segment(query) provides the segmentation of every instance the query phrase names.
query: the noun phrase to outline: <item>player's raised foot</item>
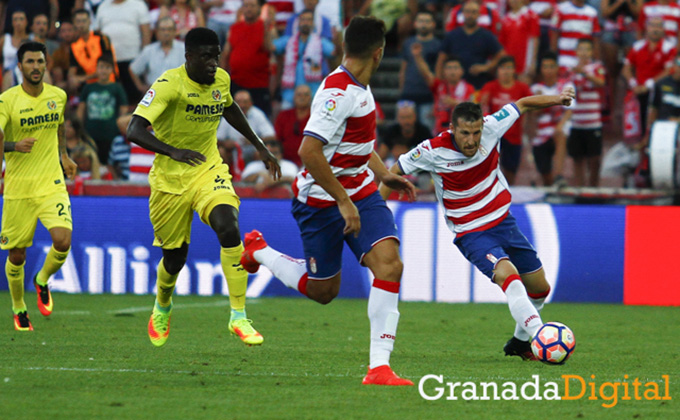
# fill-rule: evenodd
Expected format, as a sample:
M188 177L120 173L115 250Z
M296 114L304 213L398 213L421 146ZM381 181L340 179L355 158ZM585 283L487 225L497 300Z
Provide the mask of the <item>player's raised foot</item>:
M506 356L518 356L526 361L537 360L533 354L531 350L531 346L529 341L524 341L520 340L513 336L504 346L503 349Z
M250 232L245 234L244 239L244 251L241 257L240 262L244 269L249 273L254 273L258 271L260 263L255 260L254 253L256 251L265 248L267 244L263 237L262 233L256 230Z
M367 375L363 378L362 384L367 385L377 385L400 386L412 386L415 384L411 381L400 377L393 372L389 365L384 365L371 369L369 368Z
M228 326L229 330L232 334L236 335L246 344L250 346L257 345L261 345L263 342L263 338L261 334L252 327L252 320L248 319L238 319L230 321Z
M15 330L20 331L33 331L32 325L29 319L27 311L23 311L16 314L14 314L14 324Z
M48 316L52 313L53 309L53 302L48 285L42 286L37 283L37 273L33 279L33 283L37 293L37 305L40 312L43 316Z
M172 305L165 311L158 308L157 304L155 304L148 325L148 334L152 344L158 347L163 346L167 341L169 334L171 313L172 311Z

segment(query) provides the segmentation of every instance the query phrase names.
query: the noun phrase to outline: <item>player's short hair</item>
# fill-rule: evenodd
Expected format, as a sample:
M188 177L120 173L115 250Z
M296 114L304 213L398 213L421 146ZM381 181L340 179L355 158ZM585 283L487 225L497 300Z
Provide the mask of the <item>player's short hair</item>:
M218 36L213 30L203 27L197 27L190 30L187 34L185 38L185 50L188 51L196 50L198 48L202 46L211 46L215 45L219 46L220 44Z
M434 14L432 11L424 9L420 9L422 10L418 10L418 11L415 15L416 19L417 17L417 16L422 14L430 16L431 19L436 22L436 19Z
M301 11L298 16L302 16L300 15L307 13L311 13L314 17L315 13L315 10L313 9L305 9Z
M73 18L78 15L81 14L85 14L89 17L87 18L91 18L91 13L87 9L81 8L79 9L77 9L72 12L71 17Z
M501 57L498 62L497 67L500 67L508 63L512 63L516 68L516 62L513 56L507 55L502 57Z
M345 55L349 57L358 58L367 58L378 48L384 46L386 29L384 22L372 16L354 16L345 30L344 39Z
M592 39L590 38L580 38L577 42L577 46L585 43L589 44L592 48L594 45L594 43Z
M33 16L31 23L31 25L35 23L36 19L41 16L44 16L48 21L49 22L49 16L45 13L41 12Z
M25 54L27 51L34 52L42 52L45 57L47 57L47 49L45 44L35 41L29 41L22 43L17 52L18 63L21 63Z
M483 115L482 110L480 105L472 102L462 102L456 106L452 112L451 117L451 121L454 126L457 126L458 120L461 119L466 122L474 122L482 119Z
M556 52L552 51L547 51L541 56L540 61L541 63L546 60L551 60L557 62L558 60L558 56Z

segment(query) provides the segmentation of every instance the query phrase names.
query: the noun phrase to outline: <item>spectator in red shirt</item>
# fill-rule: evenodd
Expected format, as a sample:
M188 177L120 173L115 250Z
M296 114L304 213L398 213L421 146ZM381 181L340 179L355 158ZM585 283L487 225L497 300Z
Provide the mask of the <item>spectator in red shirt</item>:
M658 17L662 19L663 23L664 33L666 39L677 46L677 41L680 34L680 6L676 0L658 0L644 3L641 7L638 17L638 38L642 38L642 31L646 26L649 19Z
M635 43L625 59L622 75L628 80L629 86L637 96L640 106L640 120L642 133L646 133L647 108L649 100L649 93L653 88L655 82L668 75L676 53L676 49L671 41L664 39L664 29L662 17L647 19L646 38Z
M243 0L242 12L244 20L236 22L231 27L223 51L221 66L230 73L232 84L231 91L248 90L255 106L265 112L268 116L271 115L271 100L269 88L270 82L270 68L269 64L272 41L276 36L273 22L264 22L260 17L262 6L262 0Z
M298 166L302 166L301 160L298 154L298 150L303 138L303 130L306 125L310 115L312 96L310 87L305 84L296 86L294 93L293 101L294 107L290 109L281 111L278 115L275 122L275 130L277 139L281 142L283 157L293 162Z
M480 103L485 114L495 113L505 105L533 94L528 85L516 79L516 67L514 58L510 56L504 56L499 61L497 69L497 79L485 84L480 93ZM515 183L515 177L520 164L522 148L523 121L521 117L505 134L501 140L501 169L510 186Z
M502 25L499 36L499 40L503 46L507 54L515 57L516 67L516 72L520 80L529 83L533 78L536 72L536 68L538 48L538 39L540 35L539 17L525 5L522 0L509 0L508 2L510 9L501 21Z
M435 123L433 133L435 135L449 128L451 112L459 103L467 101L472 101L475 91L474 87L463 80L464 71L460 59L453 57L446 59L443 66L443 79L436 78L425 61L422 54L422 45L418 43L414 43L411 47L411 52L418 70L425 80L433 94L434 98L434 105L433 110Z

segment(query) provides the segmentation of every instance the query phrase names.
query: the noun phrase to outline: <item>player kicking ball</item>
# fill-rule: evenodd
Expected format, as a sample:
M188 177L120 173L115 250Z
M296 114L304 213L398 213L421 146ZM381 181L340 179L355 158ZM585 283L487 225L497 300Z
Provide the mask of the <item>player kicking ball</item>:
M245 235L245 251L240 262L247 271L254 274L262 263L287 286L320 303L327 304L337 296L340 286L343 243L347 243L360 263L368 267L375 276L368 300L368 314L370 322L370 366L363 383L381 385L413 385L412 381L398 377L390 368L389 360L394 344L399 316L398 295L403 265L400 258L398 241L393 216L378 193L375 178L394 188L414 196L415 187L402 177L389 172L374 150L375 138L375 104L368 82L381 63L385 42L385 27L383 22L371 17L354 17L346 29L343 42L345 54L342 65L325 78L313 100L311 113L299 152L305 168L297 176L293 184L294 199L291 211L300 228L306 260L294 259L269 247L258 230Z
M151 192L149 203L150 217L154 230L154 245L162 248L163 256L157 268L157 296L148 325L149 338L154 346L163 346L168 339L172 309L172 296L179 273L186 261L190 238L191 225L194 210L202 221L214 230L221 246L220 259L228 287L231 310L229 330L249 346L263 344L263 336L253 328L245 310L247 275L239 261L244 247L241 242L238 220L240 200L233 189L229 167L223 163L217 148L216 130L222 116L254 145L274 179L280 178L280 168L278 162L251 128L241 110L230 95L230 76L218 66L221 52L217 34L208 28L196 28L189 31L185 39L185 64L162 74L154 83L136 108L127 130L129 139L156 154L149 177ZM153 125L154 135L147 129Z
M507 298L510 311L516 323L514 335L504 346L504 354L529 360L534 358L530 346L530 340L543 324L539 313L550 290L542 265L534 248L518 228L515 219L510 212L511 196L507 182L499 166L500 142L503 135L524 112L555 106L569 106L575 95L574 89L568 86L558 95L545 95L525 97L514 103L508 104L494 114L483 117L480 105L470 102L461 103L453 109L449 130L421 143L407 154L402 155L390 169L392 173L400 175L429 171L434 181L437 198L444 211L448 227L454 233L454 242L465 257L494 282L501 287ZM391 193L390 185L382 184L379 191L384 199Z
M14 315L14 328L19 331L33 331L24 300L24 268L26 257L26 248L31 246L38 219L45 226L51 236L52 244L41 269L33 279L37 294L37 306L42 315L49 316L53 310L53 302L47 281L64 263L70 251L72 231L71 206L64 180L64 170L69 178L75 177L77 166L67 155L64 133L64 112L68 95L61 89L43 82L46 65L46 46L38 42L26 42L20 46L17 52L19 69L23 77L22 83L7 90L0 97L0 142L10 140L0 147L0 162L3 150L7 151L4 196L0 237L0 248L10 251L4 268L8 280Z

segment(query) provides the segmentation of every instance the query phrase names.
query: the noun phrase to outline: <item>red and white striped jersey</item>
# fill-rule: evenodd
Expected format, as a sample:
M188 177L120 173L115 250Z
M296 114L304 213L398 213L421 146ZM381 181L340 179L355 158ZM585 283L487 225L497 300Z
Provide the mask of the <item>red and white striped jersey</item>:
M535 64L534 53L538 48L538 38L540 35L540 28L538 16L525 5L516 13L510 11L503 17L501 29L498 38L507 54L515 58L516 70L517 74L522 74L528 68Z
M543 144L553 137L556 125L558 124L564 112L564 107L552 107L534 111L537 118L537 125L535 135L531 140L532 146L539 146ZM561 78L558 82L551 86L540 83L533 84L531 87L532 94L537 95L559 95L566 86L573 85L570 81Z
M665 39L658 42L655 46L646 39L642 39L635 42L625 58L624 64L631 66L635 74L635 78L638 84L645 84L647 80L654 79L665 70L672 67L677 51L675 47L675 43Z
M558 31L559 35L558 42L558 52L559 56L558 61L559 66L570 69L577 64L576 49L578 40L582 38L588 38L592 39L594 35L598 35L601 29L599 24L597 10L587 4L581 7L576 6L570 1L565 1L558 4L553 19L552 28Z
M553 10L553 15L557 4L557 0L532 0L528 6L531 10L539 16L539 21L541 26L550 26L552 22L551 17L540 17L547 9L552 8Z
M486 4L482 4L480 7L480 14L477 20L479 27L489 30L497 37L501 26L499 15L497 11ZM462 4L452 8L445 22L445 30L448 32L461 26L464 24L464 19L462 7Z
M211 7L208 17L209 20L213 20L222 23L227 23L232 24L236 22L237 14L238 10L242 5L242 0L223 0L222 6L215 6ZM202 2L206 2L208 0L202 0Z
M143 148L135 143L130 142L129 172L129 176L128 180L134 182L141 182L148 183L148 179L149 173L152 167L155 156L154 152Z
M501 171L499 162L500 148L500 139L520 116L519 109L511 102L495 113L484 117L480 147L476 154L469 158L460 152L450 131L443 132L433 139L426 140L408 153L400 156L398 163L403 173L408 174L424 171L431 173L435 186L435 192L439 202L443 209L449 229L458 237L471 232L486 230L499 224L507 215L511 202L511 196L507 182Z
M680 27L680 6L675 0L671 0L666 4L662 4L658 1L653 1L643 4L638 19L638 27L644 32L647 20L652 17L661 17L663 20L666 39L674 45L676 44Z
M604 96L602 87L597 87L582 74L572 74L571 80L575 87L576 95L572 110L572 127L579 129L597 129L602 127L602 111ZM585 73L601 77L605 77L605 68L601 62L592 62L584 67Z
M361 200L377 190L373 172L368 169L368 162L373 152L376 138L376 112L375 102L369 86L365 86L358 82L348 70L341 65L324 79L312 102L310 118L303 132L304 136L313 137L324 143L323 153L336 177L346 190L352 201ZM336 201L319 185L308 171L303 168L298 174L292 185L293 193L299 201L313 207L328 207L336 205Z
M290 18L294 16L294 12L295 4L294 0L268 0L267 4L272 6L276 10L275 19L275 23L277 27L281 26L285 28L285 26Z

